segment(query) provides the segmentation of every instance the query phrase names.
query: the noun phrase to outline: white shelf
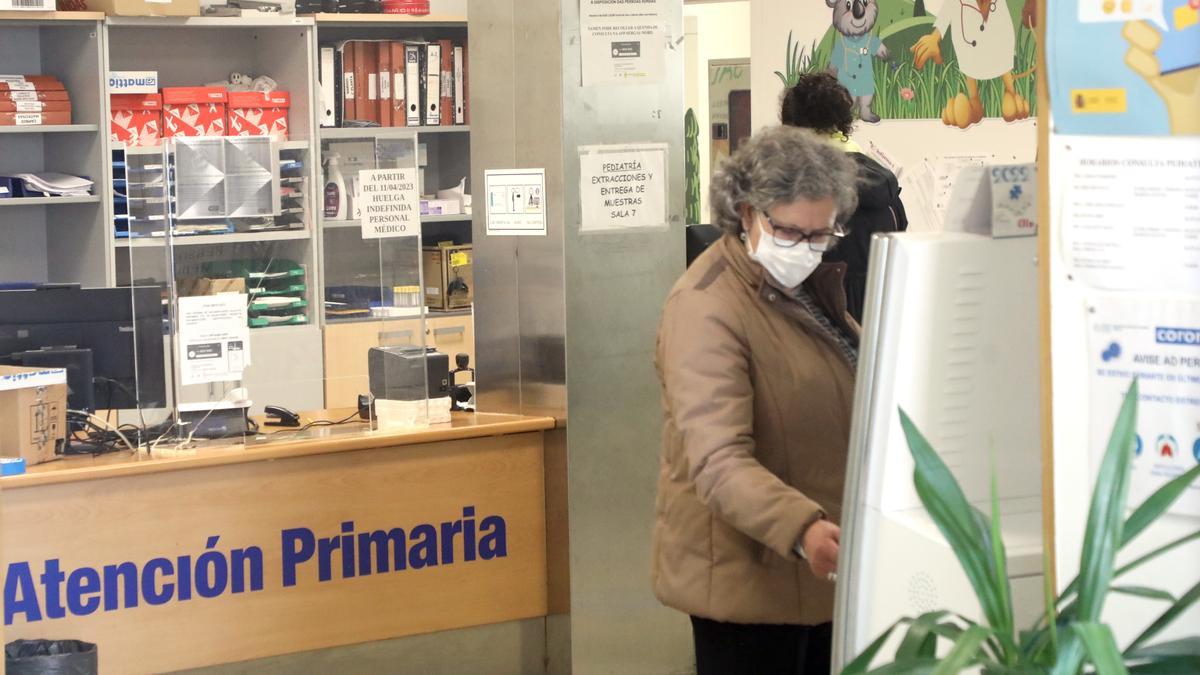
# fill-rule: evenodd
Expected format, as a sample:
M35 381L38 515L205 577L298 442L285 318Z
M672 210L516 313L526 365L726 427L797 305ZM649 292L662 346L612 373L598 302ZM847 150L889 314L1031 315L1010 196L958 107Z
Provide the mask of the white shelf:
M86 12L30 11L5 10L0 12L0 22L20 22L26 25L60 25L66 23L92 23L104 21L105 17L104 12Z
M422 27L451 26L465 27L467 23L467 17L458 15L410 15L373 13L369 14L349 13L317 13L314 17L318 25L324 27L352 26L356 27L371 26L405 26L414 25Z
M69 133L78 133L95 132L99 129L98 125L92 124L75 124L71 125L41 125L19 126L0 126L0 135L7 134Z
M421 216L421 223L427 223L451 222L472 221L472 214L455 214L453 215L425 215Z
M107 23L111 27L196 28L278 27L301 26L311 26L315 24L311 17L284 16L273 16L262 13L253 13L253 15L237 17L125 17L111 16L107 18Z
M297 230L218 234L202 234L177 236L172 239L175 246L198 245L209 245L299 240L309 239L311 235L307 229ZM118 238L115 244L117 248L127 248L160 247L165 245L165 237Z
M447 133L467 133L470 129L469 125L457 125L455 126L386 127L338 128L324 127L319 129L318 133L323 140L388 137L403 137L413 132L420 134Z
M124 151L127 156L152 155L161 155L163 148L162 144L154 146L139 146L124 148ZM280 151L287 150L305 150L310 147L310 143L305 140L294 140L282 142L277 144Z
M0 208L7 207L22 207L51 205L74 204L87 204L100 202L100 196L94 196L66 197L17 198L10 198L0 199Z

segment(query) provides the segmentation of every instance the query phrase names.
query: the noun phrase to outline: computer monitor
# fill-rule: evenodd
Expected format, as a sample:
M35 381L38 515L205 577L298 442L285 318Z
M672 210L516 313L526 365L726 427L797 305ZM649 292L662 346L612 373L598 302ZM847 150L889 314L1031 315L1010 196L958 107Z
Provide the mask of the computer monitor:
M102 288L55 287L32 290L0 290L0 362L15 365L68 368L68 407L77 410L149 408L166 407L163 318L161 291L158 287Z
M708 224L699 224L697 225L689 225L685 228L686 232L686 263L689 267L712 243L719 239L722 233L719 227Z

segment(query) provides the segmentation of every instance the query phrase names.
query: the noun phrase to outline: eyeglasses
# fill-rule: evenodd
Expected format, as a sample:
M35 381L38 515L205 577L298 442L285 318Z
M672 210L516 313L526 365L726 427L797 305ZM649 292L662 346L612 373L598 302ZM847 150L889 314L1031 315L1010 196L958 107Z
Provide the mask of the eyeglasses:
M772 230L771 235L776 244L783 248L791 248L805 241L813 252L825 252L835 247L838 241L846 236L847 232L841 225L836 225L832 228L813 231L806 231L798 228L777 224L764 209L762 214Z

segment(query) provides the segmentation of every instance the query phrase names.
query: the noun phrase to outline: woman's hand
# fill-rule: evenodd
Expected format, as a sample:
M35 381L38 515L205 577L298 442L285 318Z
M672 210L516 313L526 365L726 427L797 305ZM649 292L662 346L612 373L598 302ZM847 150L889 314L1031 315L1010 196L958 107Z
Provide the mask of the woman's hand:
M802 548L807 558L811 571L818 579L831 581L835 579L838 565L840 530L838 526L826 520L819 520L811 525L805 532L802 538Z

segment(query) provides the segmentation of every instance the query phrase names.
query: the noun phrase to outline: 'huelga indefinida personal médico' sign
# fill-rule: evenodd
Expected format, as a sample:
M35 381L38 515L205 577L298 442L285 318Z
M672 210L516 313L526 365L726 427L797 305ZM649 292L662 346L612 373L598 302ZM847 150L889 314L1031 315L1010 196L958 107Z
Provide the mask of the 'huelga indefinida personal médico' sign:
M197 554L154 558L141 563L119 562L97 567L66 568L60 559L49 559L36 566L27 561L9 562L4 588L5 625L12 625L16 617L30 622L136 608L142 604L153 606L264 590L264 551L259 545L221 551L219 534L208 537L204 550ZM353 521L342 522L339 532L321 538L310 528L282 529L280 536L281 581L284 588L297 586L305 569L316 568L317 582L419 570L434 566L494 560L508 556L506 519L494 514L477 519L474 506L465 506L460 520L393 529L357 532Z

